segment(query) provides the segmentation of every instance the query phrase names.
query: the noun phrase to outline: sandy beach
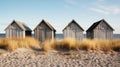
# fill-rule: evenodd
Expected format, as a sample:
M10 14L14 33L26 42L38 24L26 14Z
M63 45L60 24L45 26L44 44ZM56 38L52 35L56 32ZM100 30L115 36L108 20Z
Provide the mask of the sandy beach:
M0 61L0 67L120 67L120 52L110 51L111 52L95 51L92 50L88 51L83 50L75 51L76 50L68 51L58 51L52 50L47 52L43 51L33 50L24 48L20 48L16 50L11 52L7 51L1 49L0 52L1 50Z

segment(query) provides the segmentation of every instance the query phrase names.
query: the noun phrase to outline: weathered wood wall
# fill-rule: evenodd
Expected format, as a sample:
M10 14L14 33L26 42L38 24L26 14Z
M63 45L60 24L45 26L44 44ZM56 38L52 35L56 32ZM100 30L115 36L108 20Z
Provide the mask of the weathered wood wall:
M93 38L100 39L108 39L109 40L113 38L113 32L108 25L107 25L103 22L101 22L93 31L92 33L92 31L87 33L87 37L91 39Z
M40 25L34 30L35 38L42 42L48 39L53 39L55 35L55 34L47 25L43 23L40 24L42 25ZM51 33L53 32L53 34Z
M25 35L24 31L21 30L19 26L18 28L18 25L14 23L13 24L9 26L6 30L6 37L10 38L21 37L25 37Z
M107 26L109 25L107 25L103 22L102 22L98 25L99 26L95 28L94 33L94 37L100 39L112 39L113 33L113 31Z
M63 32L64 38L68 38L69 37L74 38L78 40L82 40L84 36L83 37L83 32L75 23L71 23L70 25L66 27L67 28L63 30Z

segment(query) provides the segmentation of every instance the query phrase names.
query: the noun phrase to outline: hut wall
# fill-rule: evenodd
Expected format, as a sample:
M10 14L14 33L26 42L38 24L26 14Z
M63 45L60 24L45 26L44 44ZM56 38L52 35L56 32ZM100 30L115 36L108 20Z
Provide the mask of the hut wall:
M9 26L6 30L6 37L13 38L19 37L23 37L23 31L19 28L17 24L13 23L13 24Z
M109 25L107 25L103 22L99 24L94 30L94 38L101 39L109 39L107 40L112 39L113 33L113 31L107 26Z
M40 26L39 26L34 30L35 34L35 38L38 39L38 40L43 42L44 41L48 39L53 39L51 38L55 36L54 32L52 35L52 31L46 24L42 23L41 24Z
M70 24L67 28L66 26L66 29L64 29L63 34L64 34L64 38L71 37L69 38L74 38L78 40L82 40L83 38L83 31L74 23Z

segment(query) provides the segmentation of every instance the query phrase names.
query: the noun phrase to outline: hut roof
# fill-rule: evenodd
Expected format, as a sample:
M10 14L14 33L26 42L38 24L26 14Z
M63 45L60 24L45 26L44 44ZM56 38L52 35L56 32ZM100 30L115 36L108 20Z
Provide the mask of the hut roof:
M49 21L48 23L47 21L43 19L35 28L34 30L40 25L43 23L45 23L51 30L56 32L55 28L50 24L49 25Z
M19 21L13 20L12 23L11 22L5 30L8 28L9 28L9 26L13 24L14 23L15 23L24 31L32 31L27 25Z
M73 23L75 23L83 32L84 30L74 19L62 30L64 31L67 27Z
M107 25L109 25L107 26L111 28L110 29L114 31L114 29L103 19L94 23L93 24L89 29L88 27L87 33L88 31L92 31L102 22L103 22Z

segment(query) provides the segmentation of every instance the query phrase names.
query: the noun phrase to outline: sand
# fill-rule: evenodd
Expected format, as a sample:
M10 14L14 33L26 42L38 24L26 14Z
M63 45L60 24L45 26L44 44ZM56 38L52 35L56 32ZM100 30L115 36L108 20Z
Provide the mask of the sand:
M46 52L42 51L38 51L24 48L20 48L16 50L11 52L7 51L4 51L0 50L1 51L0 58L0 67L120 67L120 52L111 51L111 52L95 51L90 50L90 51L81 50L77 51L73 50L74 51L56 51L54 50Z

